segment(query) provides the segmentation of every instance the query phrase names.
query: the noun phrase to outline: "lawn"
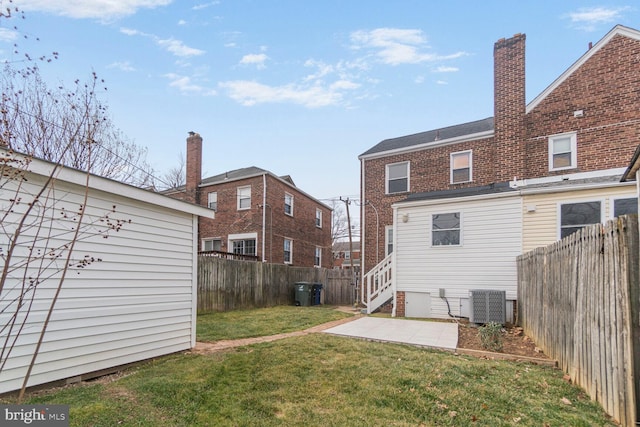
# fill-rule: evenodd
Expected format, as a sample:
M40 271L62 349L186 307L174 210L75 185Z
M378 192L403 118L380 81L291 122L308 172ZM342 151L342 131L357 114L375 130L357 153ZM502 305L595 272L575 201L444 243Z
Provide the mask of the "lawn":
M27 403L71 404L71 426L381 426L601 426L612 425L598 405L579 389L563 380L561 371L541 366L478 359L400 345L370 342L318 333L248 346L209 355L179 354L161 358L138 366L112 378L85 383L30 396ZM269 311L255 310L262 323L277 325L277 319L268 316ZM280 325L266 334L284 332ZM245 318L251 318L253 310L242 312Z

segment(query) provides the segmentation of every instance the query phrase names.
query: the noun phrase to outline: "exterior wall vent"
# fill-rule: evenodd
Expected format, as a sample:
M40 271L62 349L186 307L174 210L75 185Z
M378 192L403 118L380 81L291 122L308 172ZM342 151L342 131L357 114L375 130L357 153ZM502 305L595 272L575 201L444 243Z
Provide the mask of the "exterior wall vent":
M492 322L503 324L506 322L506 295L505 291L493 290L472 290L470 293L470 313L469 322L481 324Z

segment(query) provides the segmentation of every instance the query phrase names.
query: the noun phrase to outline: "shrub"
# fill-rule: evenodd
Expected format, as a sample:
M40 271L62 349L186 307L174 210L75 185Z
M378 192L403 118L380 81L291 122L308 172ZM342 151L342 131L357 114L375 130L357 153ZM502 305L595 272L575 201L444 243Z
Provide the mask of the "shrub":
M499 352L503 349L502 326L500 323L493 322L489 322L483 326L479 330L482 347L490 351Z

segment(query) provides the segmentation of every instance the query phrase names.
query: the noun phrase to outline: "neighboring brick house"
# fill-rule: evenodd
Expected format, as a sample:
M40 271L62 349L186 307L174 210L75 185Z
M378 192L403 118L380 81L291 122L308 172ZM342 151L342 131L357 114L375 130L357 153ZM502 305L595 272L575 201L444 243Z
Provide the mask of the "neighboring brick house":
M216 220L212 221L202 218L199 224L200 251L214 251L246 255L264 262L310 267L332 268L331 241L331 208L296 187L290 176L281 177L261 168L251 167L230 171L201 180L202 137L192 132L187 139L186 182L185 187L169 191L169 195L209 207L216 211Z
M356 268L359 272L360 264L360 241L355 241L351 243L348 241L338 241L333 244L333 269L343 269Z
M453 312L459 315L467 310L470 290L489 286L506 290L508 299L515 300L515 256L533 247L550 243L581 227L634 209L630 200L636 189L619 180L640 139L640 32L617 25L529 104L525 100L525 34L497 41L494 46L494 117L382 141L359 156L361 164L361 215L363 273L376 272L370 287L378 292L380 273L393 270L389 286L399 316L418 307L430 317L445 317ZM450 306L449 295L459 304ZM377 260L383 260L376 271Z

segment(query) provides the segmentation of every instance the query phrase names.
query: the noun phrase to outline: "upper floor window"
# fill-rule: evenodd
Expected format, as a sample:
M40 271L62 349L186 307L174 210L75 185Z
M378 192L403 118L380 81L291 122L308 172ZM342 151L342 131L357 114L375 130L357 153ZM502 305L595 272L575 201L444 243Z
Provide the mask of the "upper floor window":
M450 158L450 181L452 184L469 182L472 181L472 150L460 152L451 153Z
M215 210L213 211L217 211L217 192L212 192L208 193L208 206L209 208Z
M633 197L631 198L621 198L613 200L613 217L617 217L628 214L638 214L638 198Z
M292 263L292 248L293 244L292 240L288 239L284 239L284 263L288 264Z
M243 187L237 187L237 209L240 210L246 209L250 209L251 205L251 186L247 186Z
M314 267L320 267L321 265L322 251L321 247L315 247L314 262Z
M453 213L436 214L432 215L432 246L451 246L460 245L461 241L461 229L460 212Z
M602 222L602 205L600 201L591 201L587 202L560 204L560 238L566 237L584 227L592 224L596 224Z
M567 169L572 169L577 167L577 137L575 132L572 132L549 137L549 144L548 148L549 154L549 170L551 171Z
M322 210L317 208L316 210L315 221L316 227L321 228L322 228Z
M284 200L284 213L290 216L293 216L293 203L294 199L292 194L285 193Z
M409 162L403 162L401 163L390 164L386 165L386 194L400 193L409 191Z

